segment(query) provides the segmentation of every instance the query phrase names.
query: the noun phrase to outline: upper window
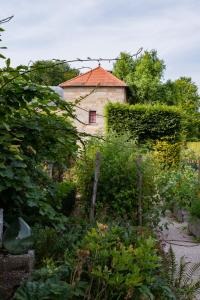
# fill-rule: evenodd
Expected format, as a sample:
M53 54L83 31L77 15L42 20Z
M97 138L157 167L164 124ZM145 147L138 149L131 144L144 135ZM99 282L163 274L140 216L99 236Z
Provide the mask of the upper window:
M96 111L89 111L89 123L91 124L92 123L96 123Z

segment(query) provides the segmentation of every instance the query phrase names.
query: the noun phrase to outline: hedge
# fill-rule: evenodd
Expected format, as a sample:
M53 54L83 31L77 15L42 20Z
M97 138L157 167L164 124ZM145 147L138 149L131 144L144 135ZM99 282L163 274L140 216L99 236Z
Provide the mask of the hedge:
M160 105L141 105L139 104L133 105L114 103L110 103L105 107L106 124L106 128L107 132L112 131L120 134L121 133L128 132L140 142L145 142L148 140L155 141L160 140L164 140L172 142L176 142L180 140L182 118L181 115L181 111L177 108L172 106Z

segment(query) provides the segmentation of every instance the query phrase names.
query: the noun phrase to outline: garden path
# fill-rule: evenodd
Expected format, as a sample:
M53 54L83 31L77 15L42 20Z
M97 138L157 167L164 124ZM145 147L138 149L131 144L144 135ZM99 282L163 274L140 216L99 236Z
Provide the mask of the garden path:
M166 252L169 248L171 243L171 245L173 250L176 256L177 262L179 262L181 257L185 256L186 260L192 262L190 263L195 263L200 262L200 243L195 243L194 238L190 235L188 234L187 227L187 222L179 223L171 217L167 217L162 220L162 224L168 223L168 229L164 229L162 234L162 238L167 241L166 245L164 249L165 249ZM200 294L199 296L195 299L200 299Z

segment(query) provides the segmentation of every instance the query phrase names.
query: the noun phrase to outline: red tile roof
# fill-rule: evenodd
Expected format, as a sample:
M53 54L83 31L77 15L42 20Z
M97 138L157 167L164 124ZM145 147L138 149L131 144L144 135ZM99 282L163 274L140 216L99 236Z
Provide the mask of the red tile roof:
M99 66L99 67L96 68L78 76L62 83L58 86L65 88L66 87L80 86L78 87L85 86L92 86L117 87L124 87L126 86L125 82L124 82L116 77L106 70Z

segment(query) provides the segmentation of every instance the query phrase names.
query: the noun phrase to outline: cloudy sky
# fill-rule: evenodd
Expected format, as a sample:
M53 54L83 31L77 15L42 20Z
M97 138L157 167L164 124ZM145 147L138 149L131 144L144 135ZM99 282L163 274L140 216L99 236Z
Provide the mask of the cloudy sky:
M0 14L1 19L14 14L14 19L3 27L7 30L3 35L3 42L9 48L5 52L6 56L11 57L14 65L21 64L26 64L31 60L59 58L68 60L79 57L116 57L123 50L134 54L141 46L145 49L157 49L160 58L164 59L166 66L165 79L170 78L174 79L180 76L191 76L200 87L200 0L6 0L0 0L1 9ZM103 63L103 67L111 69L113 64ZM84 63L80 63L75 66L81 67ZM97 66L93 65L87 63L87 66Z

